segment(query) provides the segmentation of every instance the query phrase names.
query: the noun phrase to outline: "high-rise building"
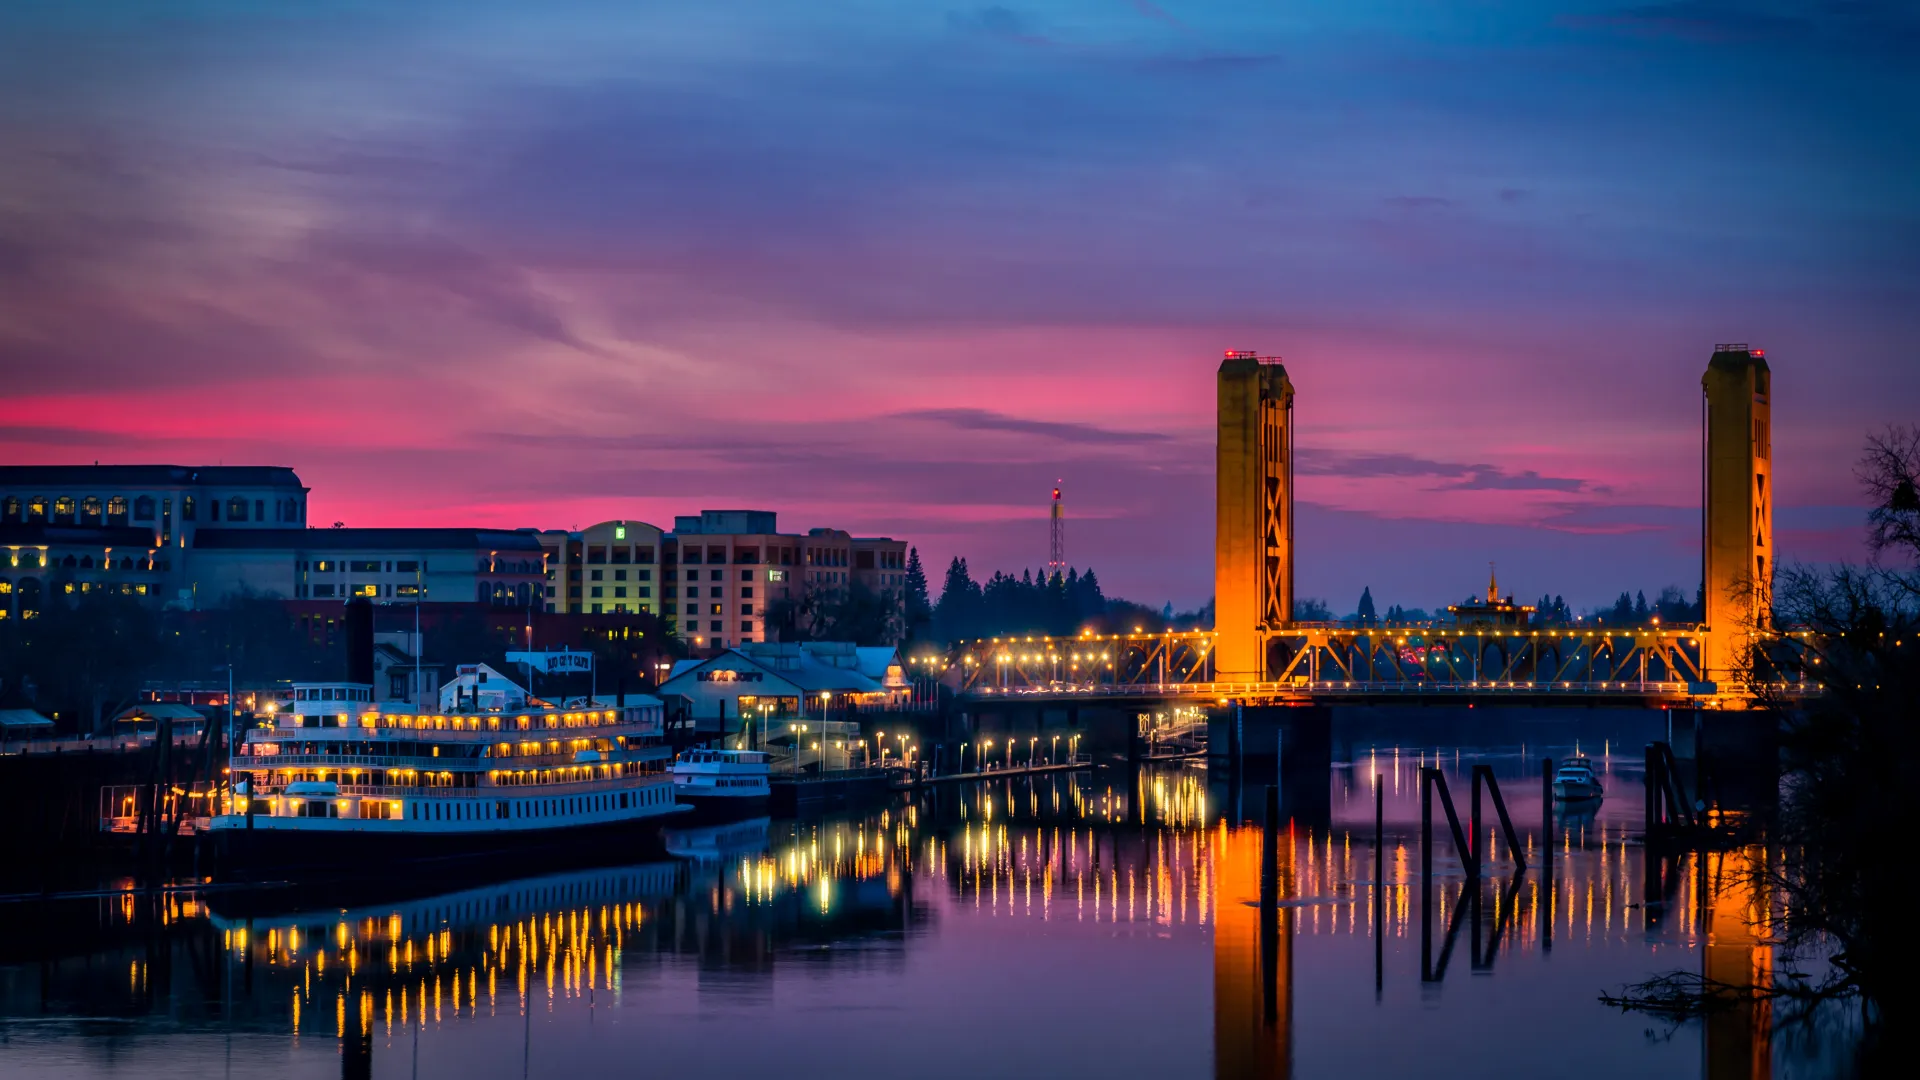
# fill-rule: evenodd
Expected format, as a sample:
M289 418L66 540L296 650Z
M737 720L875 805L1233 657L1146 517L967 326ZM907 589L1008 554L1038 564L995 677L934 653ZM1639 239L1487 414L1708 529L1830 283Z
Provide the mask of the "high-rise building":
M546 530L536 533L545 555L544 611L555 613L622 614L643 612L662 616L666 582L663 576L664 534L658 527L635 519L602 522L579 531Z
M1222 681L1257 681L1268 677L1267 639L1291 622L1293 601L1293 478L1292 413L1294 389L1279 358L1264 358L1251 351L1228 351L1217 373L1216 502L1215 667Z
M1762 352L1743 344L1717 344L1703 378L1704 412L1703 599L1708 630L1702 663L1708 681L1734 680L1744 672L1750 652L1751 632L1764 628L1770 614L1772 577L1774 570L1771 470L1770 370Z

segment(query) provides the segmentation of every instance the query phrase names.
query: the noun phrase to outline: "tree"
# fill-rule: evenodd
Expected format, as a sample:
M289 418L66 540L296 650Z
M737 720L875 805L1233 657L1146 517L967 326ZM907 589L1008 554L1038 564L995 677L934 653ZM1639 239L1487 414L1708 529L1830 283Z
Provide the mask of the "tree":
M1293 620L1305 622L1326 622L1332 620L1332 613L1325 600L1314 598L1301 598L1294 601Z
M1634 623L1645 624L1650 618L1650 611L1643 591L1638 591L1636 595L1632 609L1632 616Z
M1920 955L1911 932L1904 863L1888 854L1905 848L1911 784L1920 751L1920 531L1907 527L1920 506L1912 497L1913 477L1920 472L1920 435L1897 427L1869 438L1857 475L1872 504L1867 523L1872 564L1827 569L1793 565L1778 568L1773 607L1748 628L1766 636L1740 663L1739 680L1758 689L1759 703L1780 726L1779 779L1767 858L1752 860L1747 885L1768 901L1754 928L1777 952L1770 976L1745 985L1720 983L1695 972L1675 972L1629 988L1613 1003L1673 1015L1696 1015L1744 1000L1772 1000L1776 1028L1813 1017L1828 1002L1860 998L1861 1059L1845 1072L1890 1074L1911 1009L1910 978ZM1784 687L1815 688L1814 695L1786 695Z
M924 636L932 624L933 610L924 569L916 548L911 548L905 574L904 591L906 635L909 640L916 640Z
M1359 622L1363 625L1372 625L1378 621L1374 601L1371 595L1370 586L1363 587L1363 593L1358 603L1357 614Z

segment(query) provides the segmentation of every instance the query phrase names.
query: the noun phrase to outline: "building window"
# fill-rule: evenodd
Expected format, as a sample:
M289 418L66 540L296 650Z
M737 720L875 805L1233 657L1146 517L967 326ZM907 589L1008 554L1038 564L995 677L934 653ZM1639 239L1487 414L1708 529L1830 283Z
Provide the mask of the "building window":
M740 631L743 633L752 633L754 630L754 623L751 621L743 621L740 625Z
M722 630L722 622L719 620L714 620L710 622L710 632L715 633L720 633Z
M740 594L743 599L751 599L754 595L754 589L750 586L745 586L740 589Z
M545 586L545 596L548 598L554 598L556 594L556 590L554 586Z
M652 579L651 570L646 568L636 569L635 573L637 581L649 581Z
M115 496L108 499L106 511L108 524L118 527L123 527L128 524L129 504L127 499L123 496Z
M133 519L139 521L152 521L155 513L155 503L153 498L149 496L141 496L133 501Z
M685 573L685 579L689 581L697 581L700 579L698 570L687 570Z
M265 500L254 500L254 520L263 522L266 520L264 510L265 504Z
M420 571L420 563L417 561L400 561L395 564L396 572L413 573Z
M592 586L590 594L593 598L601 598L604 594L602 586Z
M710 615L719 615L723 614L723 605L719 604L712 604L710 607Z
M716 563L723 564L727 561L726 556L726 548L717 546L709 546L707 549L707 561L710 563Z
M641 562L650 562L654 561L654 549L650 547L641 547L636 550L636 561Z
M604 570L595 569L590 571L589 574L590 580L595 581L599 581L603 580Z
M740 570L740 581L750 581L754 580L752 570Z
M196 496L188 495L182 498L182 522L191 522L196 521Z
M22 502L17 496L10 496L5 499L3 509L0 509L0 519L8 523L18 523L22 516Z
M623 586L615 586L613 594L616 599L625 598L627 594L627 588Z
M349 571L355 573L381 573L381 562L377 560L352 560L349 564Z
M602 613L603 605L599 603L595 603L591 605L591 613L596 613L594 614Z
M419 586L415 584L403 584L395 586L395 595L403 597L417 597L421 594L421 590Z
M53 516L55 524L73 525L76 512L76 502L72 497L62 496L55 499Z
M229 499L226 506L226 514L228 522L244 522L248 520L248 502L243 498L236 496Z
M635 591L635 595L640 598L649 598L651 594L650 586L638 586Z
M750 603L742 603L740 606L740 614L745 615L749 615L753 614L753 605Z
M379 594L379 586L376 584L362 584L352 588L350 595L360 597L377 597Z
M335 585L331 584L317 584L312 586L311 591L313 597L318 598L330 598L335 596Z
M709 593L710 597L717 599L724 597L724 592L723 587L715 586L710 588Z
M81 523L85 525L94 526L100 525L102 520L102 507L101 500L94 496L88 496L83 500L81 514Z
M625 581L628 579L626 569L616 569L613 573L613 580L618 581Z

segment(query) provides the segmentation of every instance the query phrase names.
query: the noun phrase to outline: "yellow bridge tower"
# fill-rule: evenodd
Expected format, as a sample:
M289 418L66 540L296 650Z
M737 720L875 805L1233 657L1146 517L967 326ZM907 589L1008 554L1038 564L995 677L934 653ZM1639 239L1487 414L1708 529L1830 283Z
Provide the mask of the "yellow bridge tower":
M1703 573L1705 638L1702 648L1702 675L1711 682L1740 681L1749 665L1751 634L1769 625L1772 575L1774 568L1771 467L1770 370L1762 352L1742 344L1717 344L1702 381L1704 394L1703 496Z
M1270 674L1266 651L1268 635L1284 630L1291 620L1294 597L1293 560L1293 387L1281 362L1250 351L1228 351L1218 371L1216 494L1215 670L1220 681L1261 681Z

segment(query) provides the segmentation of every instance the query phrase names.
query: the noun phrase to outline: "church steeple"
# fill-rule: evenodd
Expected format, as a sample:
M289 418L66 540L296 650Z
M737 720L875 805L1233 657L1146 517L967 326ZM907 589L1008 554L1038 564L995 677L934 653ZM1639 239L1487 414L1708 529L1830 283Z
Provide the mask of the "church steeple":
M1495 572L1495 565L1491 560L1489 564L1490 576L1487 598L1487 604L1492 605L1499 603L1499 595L1497 585L1497 576Z

